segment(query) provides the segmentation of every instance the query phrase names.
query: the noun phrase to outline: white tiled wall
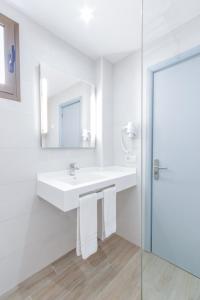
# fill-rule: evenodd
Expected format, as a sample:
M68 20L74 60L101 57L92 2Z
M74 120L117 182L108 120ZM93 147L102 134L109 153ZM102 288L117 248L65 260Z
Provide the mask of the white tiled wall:
M1 0L0 5L0 12L16 20L20 25L20 47L21 69L21 103L0 99L0 295L16 286L16 284L72 249L75 245L76 225L76 212L71 212L65 215L36 197L36 173L40 171L51 171L65 168L72 160L78 162L81 167L96 164L95 150L42 150L40 146L39 123L39 79L38 66L41 61L59 68L62 67L64 71L69 72L73 75L95 83L95 63L89 59L29 20L25 16L10 8Z
M118 234L137 245L141 244L141 188L141 139L140 135L141 117L141 56L140 52L135 52L114 65L113 72L113 90L114 118L113 122L114 136L114 164L127 166L126 156L121 147L121 128L131 121L135 122L138 128L138 134L137 139L133 141L133 154L136 155L137 160L136 164L137 170L137 186L129 190L121 192L118 196L117 203L117 220Z
M99 106L98 111L98 124L103 124L97 128L98 134L98 163L102 165L116 164L115 165L127 166L124 153L121 147L121 128L131 121L135 122L138 126L138 132L140 132L141 120L141 52L136 52L113 65L103 58L97 62L98 78L98 102ZM136 168L137 166L137 187L120 193L117 197L117 233L134 244L141 245L141 180L141 139L140 134L133 143L134 154L137 158Z
M103 138L102 142L103 146L103 165L106 166L112 165L114 163L113 156L113 150L114 152L113 145L113 107L114 109L113 102L113 65L108 61L104 59L103 60L102 64L103 70L103 78L102 82L103 88L103 102L102 107L103 115L102 124Z
M97 74L97 161L100 166L106 166L114 164L113 157L113 65L104 58L100 58L97 62L97 68L96 66Z

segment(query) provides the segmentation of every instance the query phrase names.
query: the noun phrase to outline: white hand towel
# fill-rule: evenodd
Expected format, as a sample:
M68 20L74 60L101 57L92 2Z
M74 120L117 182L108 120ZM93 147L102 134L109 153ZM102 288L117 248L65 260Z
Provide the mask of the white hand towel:
M112 188L105 189L104 192L104 197L102 201L102 239L104 239L116 232L116 188L114 187L110 187Z
M77 233L76 252L78 256L82 255L83 259L87 259L88 257L96 252L98 247L97 242L97 195L98 194L94 193L83 197L80 197L79 202L80 206L77 210Z

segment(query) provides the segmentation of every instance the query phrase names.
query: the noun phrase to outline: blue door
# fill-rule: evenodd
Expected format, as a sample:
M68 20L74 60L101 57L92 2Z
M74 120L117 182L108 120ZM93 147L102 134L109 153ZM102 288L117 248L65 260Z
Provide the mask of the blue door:
M199 277L200 277L200 55L195 55L154 72L153 89L153 156L152 203L152 252L159 256Z
M60 110L60 142L61 146L65 147L78 148L81 146L81 104L80 100L74 100L76 101L71 101L61 105Z

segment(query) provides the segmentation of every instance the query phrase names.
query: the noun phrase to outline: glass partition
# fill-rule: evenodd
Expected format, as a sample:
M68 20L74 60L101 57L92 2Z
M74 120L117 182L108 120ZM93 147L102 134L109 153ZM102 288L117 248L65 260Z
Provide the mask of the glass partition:
M187 1L181 1L143 0L143 7L143 207L142 211L143 219L143 229L142 284L143 300L187 300L200 299L200 237L199 233L200 223L199 213L200 209L200 177L199 173L200 157L200 141L199 136L200 120L199 116L200 106L200 33L199 29L200 23L200 2L195 0Z
M0 73L0 84L4 84L5 82L5 61L4 56L5 58L4 49L4 28L1 24L0 27L0 66L1 64Z

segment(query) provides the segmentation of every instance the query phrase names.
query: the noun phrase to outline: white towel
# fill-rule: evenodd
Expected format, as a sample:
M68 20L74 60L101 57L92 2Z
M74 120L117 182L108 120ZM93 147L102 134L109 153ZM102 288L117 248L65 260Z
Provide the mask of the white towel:
M77 210L77 233L76 252L79 257L81 254L83 259L87 259L88 257L96 252L98 247L97 240L97 195L98 194L94 193L89 195L81 197L80 196L79 202L80 206Z
M116 189L115 187L111 187L104 190L104 198L102 201L102 238L103 240L111 235L116 232Z

